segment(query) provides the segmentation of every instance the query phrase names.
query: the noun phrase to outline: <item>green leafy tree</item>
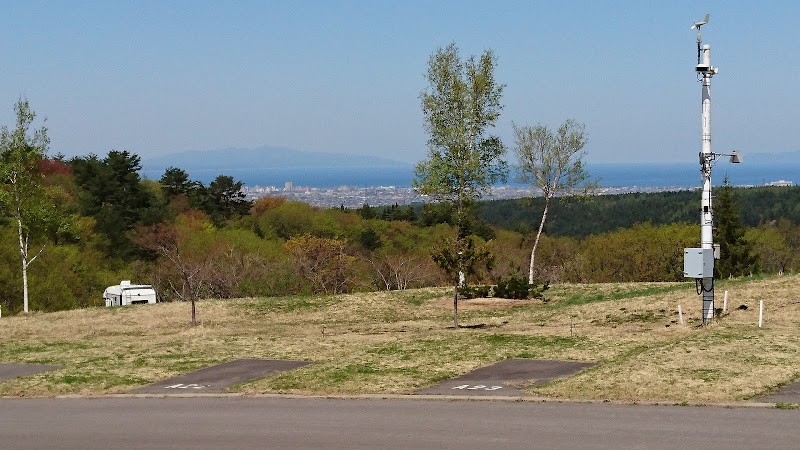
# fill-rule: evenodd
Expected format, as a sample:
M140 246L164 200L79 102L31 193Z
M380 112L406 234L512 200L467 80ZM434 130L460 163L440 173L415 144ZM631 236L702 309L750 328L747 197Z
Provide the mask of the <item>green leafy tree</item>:
M579 192L585 194L596 186L596 182L591 181L583 163L583 149L586 143L585 126L569 118L556 131L543 125L518 127L514 124L515 150L519 166L518 174L520 181L529 183L541 190L545 201L542 216L531 252L529 266L529 283L534 284L536 251L546 221L551 199L556 196Z
M40 169L49 144L47 129L43 124L39 129L30 130L36 115L30 108L29 103L26 99L19 99L15 106L16 120L16 129L10 130L4 126L0 132L0 197L0 208L14 219L16 226L23 287L23 311L27 313L29 309L28 269L46 247L48 234L57 231L65 226L54 200L54 193L44 185L44 177Z
M778 226L771 224L755 228L748 229L745 234L745 239L753 245L753 250L755 255L758 259L761 269L768 272L781 274L790 269L796 251L792 249L787 241L786 237Z
M746 230L743 223L737 201L733 194L733 189L726 175L723 185L716 192L716 197L714 207L714 241L720 245L720 258L715 265L716 277L744 276L759 270L752 244L745 237Z
M433 200L452 204L455 217L456 235L452 255L461 260L468 245L464 225L471 214L474 203L493 185L507 179L507 164L502 158L506 150L499 137L489 135L489 129L493 127L499 118L502 107L501 100L504 85L496 83L494 75L496 59L492 51L487 50L479 57L472 56L464 61L459 55L459 51L455 44L451 44L434 52L429 59L427 75L428 87L420 95L428 140L428 158L418 163L415 169L414 189L421 194L430 196ZM463 260L457 263L440 265L444 270L451 271L466 267ZM458 286L454 290L454 323L457 328ZM442 252L438 251L442 263L449 260ZM454 272L451 278L458 280L458 273Z
M286 240L296 236L312 233L314 228L313 223L314 208L308 204L294 201L285 201L277 206L267 209L264 213L259 216L258 224L260 229L265 237L276 237Z

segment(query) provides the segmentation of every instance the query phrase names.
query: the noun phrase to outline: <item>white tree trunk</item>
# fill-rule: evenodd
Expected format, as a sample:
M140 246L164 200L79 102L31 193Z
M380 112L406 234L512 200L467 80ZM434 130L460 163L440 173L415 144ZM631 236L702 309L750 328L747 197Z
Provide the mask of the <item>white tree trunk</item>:
M543 231L543 227L545 223L548 211L550 197L546 195L545 200L545 205L542 218L537 233L531 253L529 269L529 283L532 284L534 283L534 268L535 256L538 244L540 240L541 235Z
M27 241L24 237L24 233L21 220L18 215L17 219L18 225L19 248L20 252L23 283L23 313L29 313L29 299L28 288L27 269L28 265L27 256Z

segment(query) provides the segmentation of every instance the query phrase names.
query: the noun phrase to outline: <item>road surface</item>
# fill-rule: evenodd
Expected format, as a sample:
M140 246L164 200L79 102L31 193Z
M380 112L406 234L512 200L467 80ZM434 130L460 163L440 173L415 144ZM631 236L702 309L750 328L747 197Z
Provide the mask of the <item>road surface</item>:
M437 448L503 448L788 448L796 448L800 442L800 411L769 408L741 408L654 406L602 404L390 399L386 400L296 398L211 397L174 398L130 398L0 399L0 448L118 449L317 448Z

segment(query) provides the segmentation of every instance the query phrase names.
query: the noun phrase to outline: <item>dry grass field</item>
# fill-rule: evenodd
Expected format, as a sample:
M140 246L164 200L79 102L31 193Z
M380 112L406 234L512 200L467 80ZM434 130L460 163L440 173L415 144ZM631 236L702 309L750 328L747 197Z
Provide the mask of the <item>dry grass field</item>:
M467 300L461 305L461 328L453 329L450 291L441 288L334 296L209 300L198 303L199 326L189 327L190 306L182 302L120 308L99 308L0 318L0 362L54 364L64 366L58 370L0 382L0 396L124 393L159 380L237 358L261 358L307 360L314 364L235 387L243 393L351 394L410 393L448 378L508 358L538 358L598 362L596 366L570 378L527 388L530 393L546 397L636 402L655 401L696 404L748 400L800 377L800 275L786 275L764 278L723 281L717 284L718 307L722 306L723 291L729 291L730 310L707 326L700 326L700 305L692 283L649 283L558 285L546 292L547 301ZM758 328L758 303L765 300L764 327ZM678 324L677 305L682 305L687 324Z

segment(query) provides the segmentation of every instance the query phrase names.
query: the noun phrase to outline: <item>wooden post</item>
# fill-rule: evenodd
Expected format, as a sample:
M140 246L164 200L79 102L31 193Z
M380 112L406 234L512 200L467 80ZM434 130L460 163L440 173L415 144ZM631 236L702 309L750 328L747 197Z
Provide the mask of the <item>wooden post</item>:
M678 305L679 323L682 327L684 325L684 321L682 309L681 305Z
M759 310L759 314L758 325L760 329L763 325L763 309L764 303L763 298L762 300L760 300Z

